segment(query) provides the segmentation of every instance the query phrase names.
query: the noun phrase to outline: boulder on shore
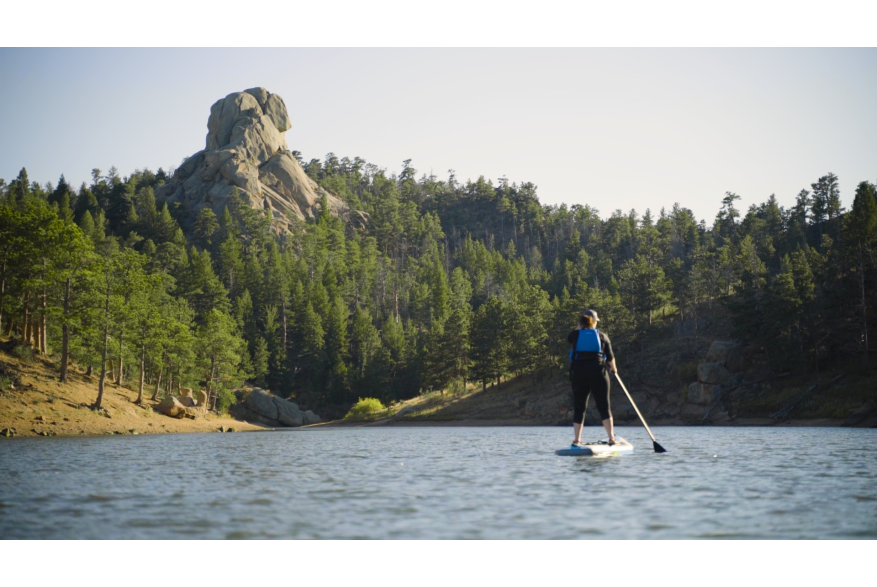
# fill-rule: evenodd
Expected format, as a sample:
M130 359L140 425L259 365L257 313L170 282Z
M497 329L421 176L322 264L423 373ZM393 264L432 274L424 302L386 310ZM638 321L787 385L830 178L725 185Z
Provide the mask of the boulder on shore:
M710 363L702 363L697 366L698 382L715 385L724 383L730 375L730 372L720 363L708 362Z
M181 419L187 415L186 407L180 400L173 396L167 396L161 401L159 405L155 407L155 411L173 418Z
M262 424L296 427L320 422L321 418L310 410L303 412L296 403L273 395L260 388L254 388L246 398L244 405L251 415L255 415ZM245 413L240 414L246 419L250 417Z
M304 415L297 404L275 396L273 399L278 411L277 421L286 426L292 426L296 427L301 426L304 422Z
M246 403L247 408L259 415L270 420L278 420L278 409L271 394L260 388L254 388L247 398Z

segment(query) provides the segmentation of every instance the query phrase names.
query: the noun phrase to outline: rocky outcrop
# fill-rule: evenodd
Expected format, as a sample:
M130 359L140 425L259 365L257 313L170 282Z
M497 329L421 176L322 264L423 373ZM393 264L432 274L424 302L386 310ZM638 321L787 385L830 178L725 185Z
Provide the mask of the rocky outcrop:
M277 408L278 413L277 420L282 424L286 426L301 426L304 422L304 417L303 413L295 403L276 397L274 397L274 402Z
M297 221L315 217L319 212L321 198L326 197L330 212L358 224L368 221L363 213L351 211L341 199L323 189L308 177L288 148L284 134L292 126L283 98L262 88L253 88L242 92L235 92L218 101L211 107L205 149L192 155L178 168L170 182L156 190L157 200L184 204L192 214L208 206L219 216L236 188L245 203L255 209L269 211L274 229L279 232L287 231Z
M173 418L183 418L186 412L185 407L180 400L172 396L167 396L153 409L160 413Z
M247 397L245 404L247 408L260 416L269 420L278 420L278 410L272 395L259 388L255 388Z
M194 419L202 414L201 410L190 406L186 406L179 398L172 396L167 396L153 409L160 413L173 418L180 419L186 417ZM191 398L186 397L185 399L191 401Z
M729 420L730 416L723 403L723 395L729 383L733 386L735 378L740 378L731 374L743 370L746 365L746 356L743 345L735 341L714 341L709 348L704 362L697 365L697 381L689 385L685 399L685 404L680 415L684 418L702 421L708 420L715 422Z
M179 388L179 396L166 396L153 410L168 416L179 419L185 417L193 419L205 416L207 412L207 393L201 389L194 393L191 388Z
M268 425L278 425L295 427L317 423L321 421L319 417L311 411L302 411L296 403L275 396L260 388L254 388L245 400L244 405L246 410L256 416L256 418L248 418L248 414L244 413L238 414L245 419L252 419Z
M729 372L739 372L744 370L748 367L743 345L735 341L714 341L711 345L706 357L705 361L709 363L717 363L726 367Z

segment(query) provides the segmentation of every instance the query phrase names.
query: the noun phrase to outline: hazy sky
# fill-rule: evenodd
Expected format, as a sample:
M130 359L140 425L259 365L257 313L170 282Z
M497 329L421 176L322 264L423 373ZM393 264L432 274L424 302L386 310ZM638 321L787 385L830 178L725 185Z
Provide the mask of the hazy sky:
M64 50L0 49L0 177L10 181L24 165L33 181L56 183L62 172L77 188L95 166L105 171L114 164L123 176L138 168L172 167L204 146L209 106L229 93L260 85L284 98L294 126L286 134L288 144L308 159L332 152L339 156L361 157L393 172L408 158L419 172L433 172L443 180L453 168L459 180L507 177L511 182L533 181L543 203L591 204L605 217L615 209L659 210L678 202L711 223L725 191L738 192L745 208L775 193L783 206L792 204L797 193L829 171L839 176L843 204L849 208L857 182L877 179L877 50L510 49L251 49L80 49Z

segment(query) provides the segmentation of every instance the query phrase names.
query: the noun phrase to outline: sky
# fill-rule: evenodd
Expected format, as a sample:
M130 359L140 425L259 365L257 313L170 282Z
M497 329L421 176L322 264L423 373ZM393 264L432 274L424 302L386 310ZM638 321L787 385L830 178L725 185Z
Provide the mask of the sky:
M302 152L304 159L355 156L397 173L406 159L420 172L446 179L452 168L458 180L485 178L536 183L541 203L589 204L606 217L617 209L656 212L677 202L711 224L727 190L739 194L744 209L775 194L783 206L793 205L796 194L830 171L840 178L842 205L850 207L857 183L877 180L877 49L0 49L0 177L9 182L25 166L31 180L56 184L61 173L75 186L90 179L91 169L117 167L121 176L143 168L173 167L204 146L210 105L230 93L261 85L285 100L293 126L285 135L290 148Z

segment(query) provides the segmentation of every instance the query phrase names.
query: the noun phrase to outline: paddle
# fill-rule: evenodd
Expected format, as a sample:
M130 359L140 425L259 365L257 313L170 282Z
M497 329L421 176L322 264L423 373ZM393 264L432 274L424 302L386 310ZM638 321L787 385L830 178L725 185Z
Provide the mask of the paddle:
M638 415L653 442L655 453L662 453L667 452L656 440L654 436L639 410L634 402L632 397L624 385L617 373L615 373L615 376L634 409Z

